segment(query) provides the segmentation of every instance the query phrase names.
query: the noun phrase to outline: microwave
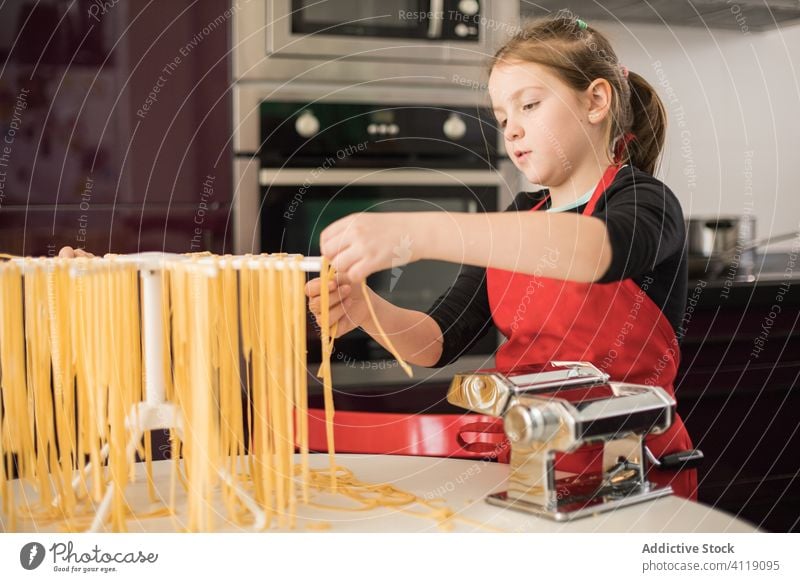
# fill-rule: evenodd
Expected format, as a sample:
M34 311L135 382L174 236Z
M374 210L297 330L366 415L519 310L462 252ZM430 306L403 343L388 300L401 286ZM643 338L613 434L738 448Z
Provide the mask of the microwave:
M519 1L515 0L489 2L485 0L275 0L240 0L234 3L234 44L235 76L241 79L268 78L275 61L304 59L308 64L306 69L299 69L302 75L319 64L342 63L376 63L379 67L394 63L433 65L463 65L476 66L488 61L497 47L501 37L513 33L519 19Z
M404 0L398 1L386 0L354 2L347 0L329 0L323 3L316 0L288 0L282 4L291 6L291 35L317 35L329 37L340 37L351 40L375 38L384 39L446 41L463 43L474 46L481 42L481 6L479 0Z

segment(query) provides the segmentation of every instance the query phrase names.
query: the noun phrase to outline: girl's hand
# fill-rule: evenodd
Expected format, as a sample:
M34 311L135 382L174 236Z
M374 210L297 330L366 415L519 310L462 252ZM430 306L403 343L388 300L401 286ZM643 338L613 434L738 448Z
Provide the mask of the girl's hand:
M59 258L93 258L95 255L84 250L79 248L74 249L69 246L65 246L60 249L58 254Z
M427 213L356 213L332 223L320 235L320 248L323 255L327 257L336 269L338 276L355 285L377 271L401 266L424 258L421 254L427 243L421 239L426 235Z
M330 326L338 322L337 332L335 337L339 337L360 326L369 316L369 311L363 296L361 283L354 286L348 284L340 285L335 281L331 281L329 285L330 295ZM318 324L322 326L321 315L321 278L316 278L309 281L305 287L305 293L309 297L308 304L310 310L314 315Z

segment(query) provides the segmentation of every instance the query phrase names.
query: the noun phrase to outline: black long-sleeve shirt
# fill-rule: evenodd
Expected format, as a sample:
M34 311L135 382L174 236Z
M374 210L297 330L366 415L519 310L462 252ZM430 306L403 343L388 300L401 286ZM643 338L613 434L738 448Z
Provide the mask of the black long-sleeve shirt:
M684 218L679 201L667 186L652 176L627 164L620 169L605 193L597 203L593 215L606 223L612 252L611 263L606 273L596 284L610 283L631 278L640 285L646 280L645 292L662 311L677 333L682 321L687 297L687 261ZM434 368L454 362L494 327L489 304L485 268L465 265L452 286L434 302L428 313L440 326L443 336L443 353ZM520 193L505 211L528 211L549 194L547 188L538 191ZM565 212L583 212L584 205ZM539 210L550 208L549 198Z

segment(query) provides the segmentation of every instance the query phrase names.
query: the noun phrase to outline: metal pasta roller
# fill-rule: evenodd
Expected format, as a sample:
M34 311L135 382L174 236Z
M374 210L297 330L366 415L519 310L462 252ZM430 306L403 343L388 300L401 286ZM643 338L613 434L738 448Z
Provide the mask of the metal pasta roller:
M661 433L670 427L675 416L676 401L660 387L607 381L609 377L589 362L551 362L543 365L525 366L509 371L488 369L455 376L448 393L449 403L477 412L501 417L511 445L509 491L489 495L486 501L560 521L565 521L668 495L673 491L670 486L656 486L646 480L648 457L643 438L650 433ZM570 473L555 470L556 453L572 453L584 445L602 443L602 471Z

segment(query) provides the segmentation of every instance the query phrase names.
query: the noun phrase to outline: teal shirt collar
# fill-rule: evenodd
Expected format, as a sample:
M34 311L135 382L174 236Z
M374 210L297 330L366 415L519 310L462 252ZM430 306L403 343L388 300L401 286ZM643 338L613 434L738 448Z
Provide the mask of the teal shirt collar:
M596 184L582 196L578 199L566 205L556 208L551 208L544 210L547 212L559 212L573 209L584 205L589 202L596 187ZM628 165L627 164L623 164L620 168L621 169Z
M566 205L556 208L552 208L546 209L546 212L559 212L573 209L584 205L588 203L596 187L594 186L589 190L582 196L578 199Z

